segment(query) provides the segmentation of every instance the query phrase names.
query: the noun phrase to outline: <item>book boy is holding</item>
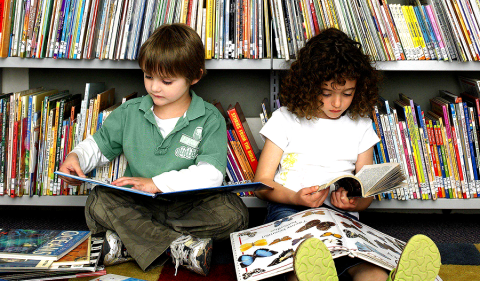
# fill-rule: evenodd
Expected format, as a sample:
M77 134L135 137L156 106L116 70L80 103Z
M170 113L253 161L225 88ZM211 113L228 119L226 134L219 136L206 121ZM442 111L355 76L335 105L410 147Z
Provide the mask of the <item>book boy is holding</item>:
M125 102L111 113L98 131L75 147L65 160L59 170L64 173L75 174L83 177L96 166L104 164L124 153L128 163L124 176L112 182L113 185L126 186L152 193L202 188L221 185L226 169L227 149L225 120L218 110L191 91L190 86L196 84L205 74L205 51L201 40L194 30L184 24L172 24L159 27L140 48L139 65L143 71L145 87L148 95ZM212 239L228 239L231 232L243 229L248 225L248 211L242 200L233 193L223 193L166 201L104 187L98 186L89 193L85 209L87 225L93 233L106 232L107 247L104 264L108 265L133 259L145 270L164 263L169 253L177 267L181 264L200 275L208 275L212 250ZM64 177L66 183L78 185L80 182Z
M323 31L308 41L299 53L282 83L280 98L283 106L274 112L272 116L260 132L266 141L260 158L254 181L260 181L275 188L273 190L257 191L256 196L268 201L266 224L307 209L323 206L344 212L346 216L358 221L358 212L367 209L374 198L349 198L343 188L333 191L328 188L317 192L320 185L340 176L357 173L364 165L373 164L373 147L379 140L368 117L371 113L378 98L379 73L371 66L368 56L362 53L360 43L353 41L342 31L332 28ZM301 267L303 271L313 270L321 275L319 280L337 280L337 275L349 275L354 280L395 280L383 268L360 259L346 256L336 259L324 269ZM288 276L289 280L304 280L305 272L297 272ZM400 270L396 273L398 278L403 278L404 272ZM431 243L420 247L429 247L433 242L427 238ZM330 253L325 251L331 261ZM432 280L437 276L435 272Z

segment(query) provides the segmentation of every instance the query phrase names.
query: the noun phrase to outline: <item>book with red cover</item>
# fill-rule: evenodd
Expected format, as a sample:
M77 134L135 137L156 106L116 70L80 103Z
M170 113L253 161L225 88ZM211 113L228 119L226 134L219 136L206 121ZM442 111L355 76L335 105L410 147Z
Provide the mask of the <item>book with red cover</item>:
M255 142L252 134L242 110L239 103L237 102L234 107L230 105L227 111L229 117L231 121L237 135L251 167L255 174L258 163L255 153L258 152L258 148Z

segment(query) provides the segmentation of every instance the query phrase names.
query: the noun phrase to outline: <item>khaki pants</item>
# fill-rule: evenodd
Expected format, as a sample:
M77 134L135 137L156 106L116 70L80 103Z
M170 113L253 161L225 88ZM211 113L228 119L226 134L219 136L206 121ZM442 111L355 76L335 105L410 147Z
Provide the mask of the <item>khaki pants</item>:
M208 196L191 197L178 199L174 202L157 199L100 186L96 186L91 192L87 200L85 209L86 221L89 228L94 234L111 230L116 232L124 244L128 252L144 271L167 249L172 242L183 234L189 234L196 237L217 239L228 239L231 232L242 230L248 226L248 210L242 200L236 195L232 193L220 193Z

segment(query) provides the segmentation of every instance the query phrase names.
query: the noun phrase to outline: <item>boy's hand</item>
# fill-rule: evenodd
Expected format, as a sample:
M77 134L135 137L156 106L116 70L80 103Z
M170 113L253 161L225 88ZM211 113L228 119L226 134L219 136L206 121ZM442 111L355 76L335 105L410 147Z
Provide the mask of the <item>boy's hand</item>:
M321 206L327 197L329 193L329 188L322 190L317 192L319 186L313 186L311 187L307 187L302 189L297 192L296 193L293 199L294 204L296 205L300 205L309 207L313 207L315 208Z
M122 177L112 182L111 184L115 185L120 186L132 185L132 188L135 189L140 190L151 193L156 193L161 192L154 183L152 179L153 178L132 177Z
M347 195L347 191L341 187L340 188L333 192L332 193L330 199L330 203L331 201L332 205L340 209L348 211L354 211L357 207L359 198L348 198Z
M59 171L67 174L76 175L80 177L86 177L80 167L78 156L74 153L70 153L59 168ZM78 180L66 177L60 176L61 179L68 184L78 186L82 184L83 182Z

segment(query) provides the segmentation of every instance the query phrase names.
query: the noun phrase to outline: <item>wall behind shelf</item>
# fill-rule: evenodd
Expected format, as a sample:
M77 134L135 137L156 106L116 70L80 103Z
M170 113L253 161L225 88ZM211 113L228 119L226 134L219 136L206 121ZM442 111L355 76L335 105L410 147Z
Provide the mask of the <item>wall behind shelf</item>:
M206 100L211 102L214 100L220 101L226 110L229 104L233 104L238 101L242 107L246 117L257 117L261 111L261 103L264 98L269 98L270 84L270 70L207 70L207 75L196 85L192 89L200 96ZM84 93L85 89L85 83L90 82L105 82L107 88L115 87L116 95L116 101L119 102L123 96L136 91L141 95L145 95L146 91L143 84L143 74L141 70L137 69L42 69L32 68L28 70L29 74L29 87L32 88L43 86L45 88L54 88L59 90L63 90L67 89L74 93Z

